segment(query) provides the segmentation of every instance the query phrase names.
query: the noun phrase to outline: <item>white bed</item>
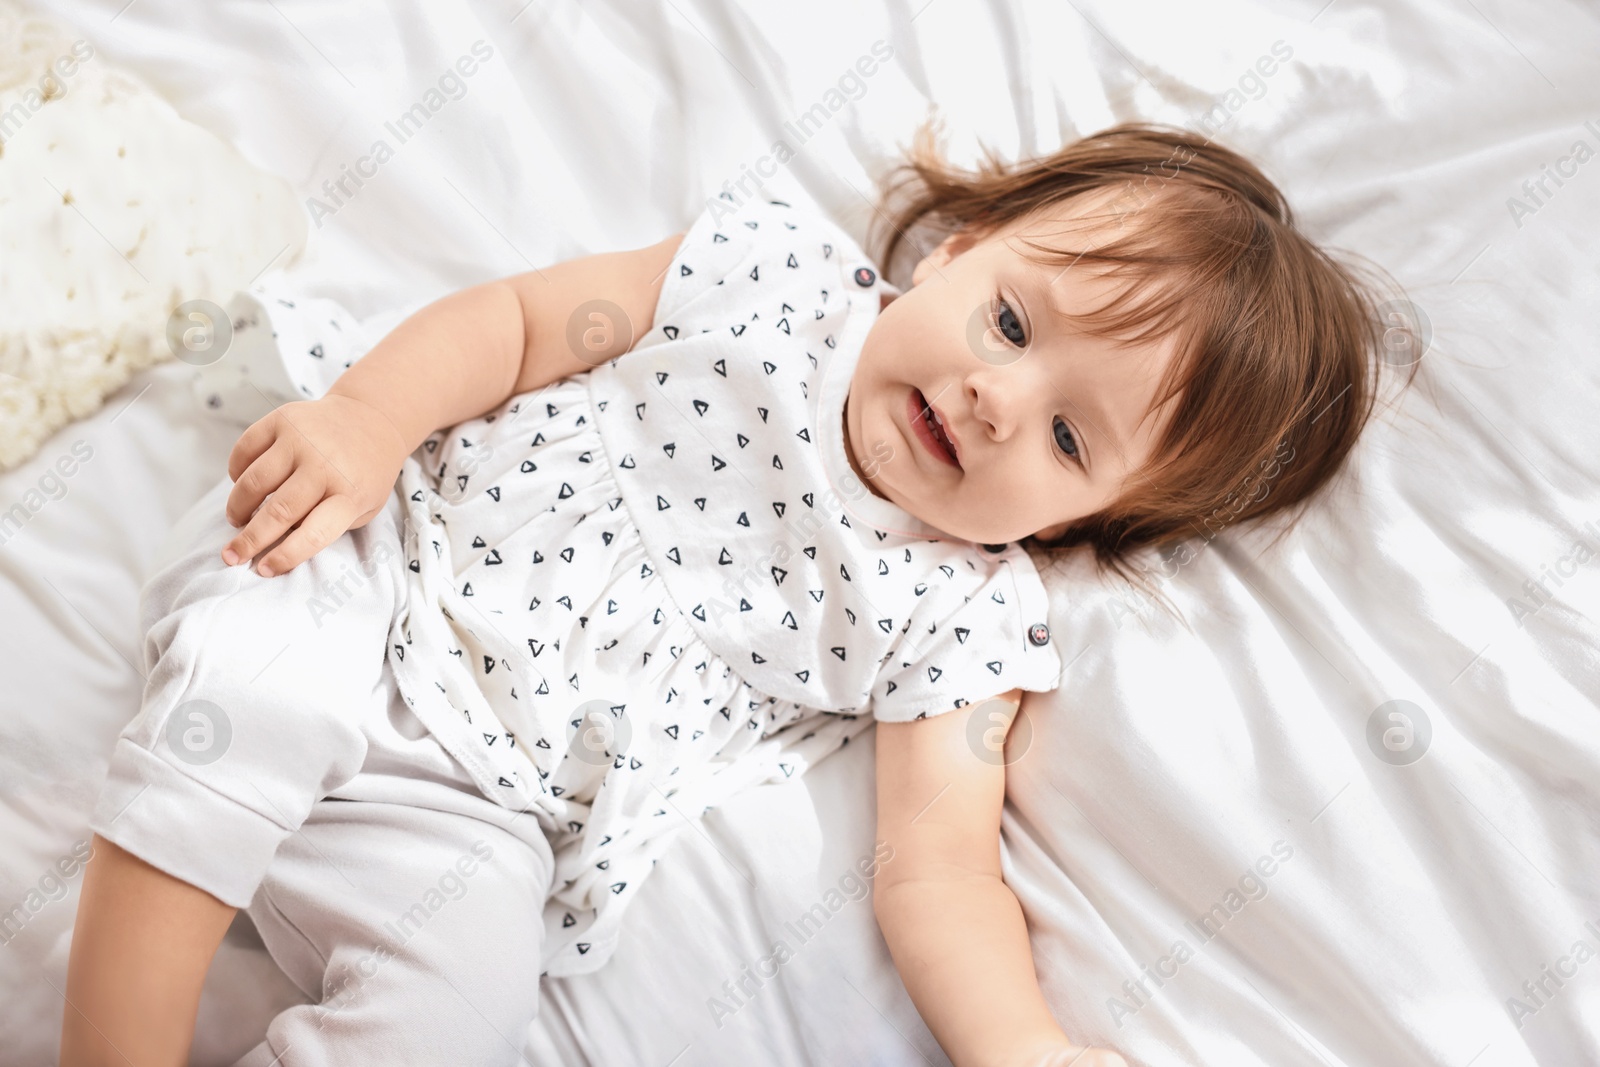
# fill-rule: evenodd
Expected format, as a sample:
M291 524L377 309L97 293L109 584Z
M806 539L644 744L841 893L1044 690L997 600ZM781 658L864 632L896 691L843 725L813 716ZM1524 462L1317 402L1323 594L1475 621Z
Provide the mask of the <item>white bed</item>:
M1012 768L1004 825L1005 874L1026 908L1043 990L1067 1031L1148 1064L1504 1067L1600 1063L1600 955L1600 901L1600 554L1599 482L1600 162L1586 161L1530 213L1507 206L1581 139L1600 151L1600 12L1577 5L1519 6L1507 0L1185 4L818 0L798 6L724 0L345 3L55 0L47 7L252 161L314 196L479 39L494 53L440 113L321 227L292 280L380 322L445 290L591 251L644 245L683 226L724 181L735 181L878 40L894 53L765 185L771 196L808 198L862 236L873 181L933 101L966 159L978 135L1006 153L1041 151L1119 120L1227 118L1221 138L1265 164L1316 237L1364 253L1391 269L1432 321L1422 380L1364 439L1350 478L1273 551L1262 531L1225 530L1165 585L1191 628L1148 610L1074 563L1052 574L1052 629L1070 665L1057 692L1027 701L1033 744ZM906 995L864 900L850 902L720 1026L710 1004L872 847L872 745L851 746L799 781L756 789L686 832L632 907L622 949L597 975L546 983L524 1053L531 1064L945 1064ZM0 701L0 911L12 907L81 841L107 753L142 692L135 604L143 573L171 522L220 476L234 435L196 408L187 364L153 368L0 480L0 508L11 506L79 439L94 455L0 552L0 640L8 667ZM0 949L0 1063L54 1063L77 878ZM294 992L239 928L212 971L194 1063L227 1063ZM1432 734L1421 758L1402 766L1369 741L1369 719L1391 700L1411 701ZM1244 77L1281 40L1294 56L1270 77ZM1214 938L1187 926L1221 903ZM1540 606L1524 586L1542 577L1553 597Z

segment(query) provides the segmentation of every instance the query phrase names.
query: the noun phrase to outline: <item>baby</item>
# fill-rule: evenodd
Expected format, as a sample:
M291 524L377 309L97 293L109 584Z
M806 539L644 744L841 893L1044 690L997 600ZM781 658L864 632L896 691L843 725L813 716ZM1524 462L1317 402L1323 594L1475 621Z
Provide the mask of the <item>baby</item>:
M148 682L141 714L120 738L98 808L69 969L62 1063L182 1063L209 961L239 907L310 1002L282 1012L240 1065L515 1063L542 976L593 972L615 951L624 909L679 829L744 787L796 775L876 722L875 914L913 1002L954 1064L1118 1065L1121 1056L1075 1043L1040 994L1021 906L1000 875L1003 742L1025 691L1053 691L1064 669L1047 626L1048 597L1028 551L1088 546L1102 565L1129 574L1132 549L1177 544L1223 508L1238 522L1303 503L1336 473L1372 410L1381 332L1368 286L1297 232L1281 193L1246 159L1180 130L1126 125L1085 138L1044 159L958 172L921 135L883 216L891 233L876 264L826 218L781 202L713 201L687 231L640 250L591 256L450 294L402 322L315 399L282 405L240 436L225 480L185 518L176 554L143 591ZM239 355L325 361L353 343L339 325L283 299L239 327ZM949 233L917 261L903 293L881 274L920 223Z

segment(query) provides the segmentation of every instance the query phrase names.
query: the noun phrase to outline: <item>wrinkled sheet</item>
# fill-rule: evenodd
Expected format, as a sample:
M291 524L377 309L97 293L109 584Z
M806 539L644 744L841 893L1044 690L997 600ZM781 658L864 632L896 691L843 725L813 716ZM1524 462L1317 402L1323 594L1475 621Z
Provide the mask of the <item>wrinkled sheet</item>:
M318 200L311 253L290 276L379 323L451 289L587 252L641 246L684 226L707 197L760 171L773 197L807 197L864 237L873 184L933 103L945 117L953 156L973 160L979 138L1007 155L1036 152L1126 118L1202 127L1262 162L1314 236L1387 266L1429 318L1431 341L1417 386L1382 412L1340 485L1276 546L1267 530L1226 529L1182 559L1149 559L1183 624L1072 560L1050 573L1052 626L1069 666L1056 693L1026 702L1031 742L1014 739L1002 846L1006 875L1026 910L1045 996L1068 1031L1151 1065L1563 1065L1600 1062L1600 655L1600 493L1596 490L1600 195L1600 136L1599 17L1592 7L1485 2L1132 5L891 0L773 5L722 1L162 4L57 0L50 8L247 157ZM153 368L0 481L0 504L44 501L0 550L0 618L9 668L0 717L0 907L42 901L0 950L0 1061L51 1062L79 875L71 861L115 735L139 704L136 591L167 527L222 474L232 436L196 412L187 365ZM598 975L546 982L524 1053L537 1064L930 1064L947 1062L906 996L864 899L849 899L769 978L758 967L779 937L873 850L871 743L850 747L799 781L758 788L685 834L631 910L623 949ZM208 984L194 1063L227 1063L294 994L242 927L230 934ZM402 144L386 128L433 88L442 105ZM471 77L440 83L480 39L493 51ZM94 454L58 483L46 471L81 440ZM848 75L879 40L894 51L868 78ZM374 173L348 198L327 193L349 168ZM785 125L823 105L800 139ZM799 151L775 166L775 140Z

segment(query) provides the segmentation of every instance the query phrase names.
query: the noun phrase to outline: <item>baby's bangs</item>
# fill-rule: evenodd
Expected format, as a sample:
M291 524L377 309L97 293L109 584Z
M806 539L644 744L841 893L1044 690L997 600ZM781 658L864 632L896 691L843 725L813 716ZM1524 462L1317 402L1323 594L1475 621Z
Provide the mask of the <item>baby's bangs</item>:
M1093 335L1127 345L1154 343L1174 333L1191 332L1194 292L1178 283L1178 270L1123 241L1096 248L1050 246L1030 239L1021 239L1034 253L1023 253L1027 259L1046 269L1060 269L1053 282L1075 270L1091 271L1095 276L1118 282L1100 305L1071 315L1071 321Z
M1112 187L1086 190L1069 199L1084 203L1064 220L1057 215L1066 202L1051 205L1051 214L1087 239L1070 243L1018 236L1025 257L1043 268L1061 271L1053 281L1072 270L1085 270L1116 283L1102 304L1072 316L1072 323L1086 333L1127 346L1158 343L1176 336L1176 354L1153 401L1156 408L1182 391L1193 372L1203 338L1214 334L1228 308L1240 308L1241 260L1256 260L1270 251L1272 239L1268 220L1245 201L1204 189L1167 187L1147 195L1134 210L1119 210L1125 192L1101 204Z

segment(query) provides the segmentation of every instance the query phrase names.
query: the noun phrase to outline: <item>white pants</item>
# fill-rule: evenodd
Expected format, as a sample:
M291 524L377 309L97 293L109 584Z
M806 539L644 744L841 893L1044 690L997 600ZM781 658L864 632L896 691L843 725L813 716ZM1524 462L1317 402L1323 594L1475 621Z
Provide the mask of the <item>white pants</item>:
M100 836L235 907L246 907L276 963L313 1002L286 1010L272 1020L264 1040L238 1063L249 1066L516 1064L537 1005L544 903L553 880L552 852L534 815L511 812L481 795L464 770L428 733L400 697L385 656L389 627L402 597L399 502L285 575L263 578L246 564L229 569L219 551L236 532L222 512L231 484L226 478L187 513L169 538L165 559L140 595L147 681L140 714L120 736L91 826Z

